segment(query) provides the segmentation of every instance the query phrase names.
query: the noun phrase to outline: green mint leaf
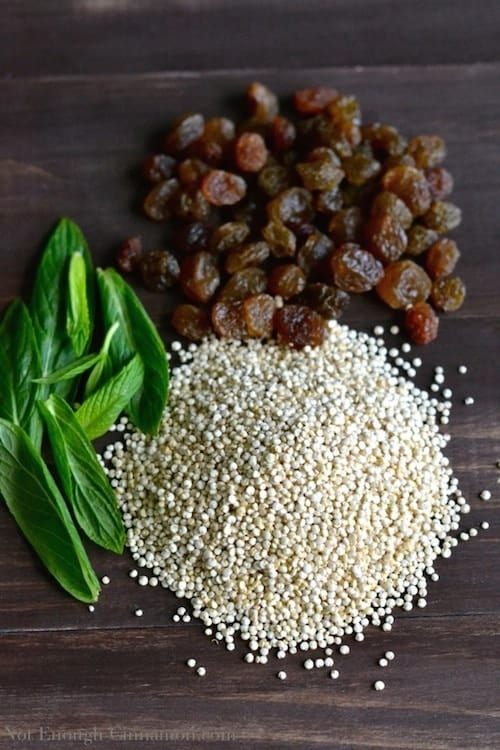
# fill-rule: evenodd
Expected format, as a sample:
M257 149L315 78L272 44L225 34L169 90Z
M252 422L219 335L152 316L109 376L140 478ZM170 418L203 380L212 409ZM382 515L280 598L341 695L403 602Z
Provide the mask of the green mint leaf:
M0 418L0 490L10 511L24 535L48 570L65 590L80 601L95 602L101 588L89 561L68 509L48 469L30 439L20 427Z
M55 462L63 489L69 501L78 525L93 542L118 554L123 552L125 540L125 531L114 493L98 460L94 449L70 406L58 396L53 393L46 401L39 404L47 429Z
M27 308L21 300L14 300L8 307L0 324L0 417L11 421L25 429L37 447L41 442L41 425L40 416L34 406L40 388L32 382L41 374L41 364L31 319Z
M91 441L106 433L133 397L136 392L142 387L145 371L140 355L135 355L128 363L82 403L76 412L76 418Z
M167 400L169 384L169 368L163 343L155 327L140 301L131 288L113 268L103 270L97 268L97 278L104 323L108 326L118 320L121 326L111 341L110 354L114 370L120 367L136 352L140 355L144 364L144 382L126 409L129 416L136 426L145 433L156 434Z
M87 282L88 306L89 311L93 309L92 291L93 287L93 275L91 258L83 235L77 226L70 219L62 218L49 239L37 269L32 295L29 307L33 321L35 336L40 351L42 367L41 375L45 376L65 366L74 359L73 346L66 327L68 290L68 276L70 260L74 252L82 255L87 272ZM51 390L65 398L74 391L74 384L70 381L60 381ZM43 386L41 397L48 395L48 386Z
M70 380L85 372L96 365L101 359L102 355L99 353L95 354L84 355L65 366L47 376L39 378L35 378L32 382L47 385L55 384L66 380Z
M107 333L100 351L100 358L87 379L84 392L84 399L92 394L112 376L113 369L111 359L109 355L109 348L113 337L119 327L119 323L115 322L110 328Z
M67 306L66 329L72 345L75 356L80 357L86 350L90 342L92 330L87 292L87 270L82 253L74 252L70 258L68 276L68 297Z

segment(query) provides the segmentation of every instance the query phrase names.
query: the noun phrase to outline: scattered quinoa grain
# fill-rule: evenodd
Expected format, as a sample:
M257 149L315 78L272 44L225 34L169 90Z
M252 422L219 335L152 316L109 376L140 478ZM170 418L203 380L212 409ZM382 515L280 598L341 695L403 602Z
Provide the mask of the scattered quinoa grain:
M373 685L373 687L375 690L376 691L381 691L385 689L385 683L381 680L376 680Z
M329 675L331 679L338 679L340 674L338 670L334 669L332 670L331 670Z
M131 569L128 574L131 579L134 579L138 577L138 571L135 569Z
M461 366L458 366L457 370L459 374L466 374L468 370L467 366L463 365L459 365Z
M373 329L373 334L376 336L383 336L384 332L384 327L380 325L376 325Z
M350 647L346 644L342 644L339 648L339 653L342 655L348 655L350 652Z
M387 658L381 657L378 661L378 665L381 667L387 667L389 662L388 662Z
M484 530L488 530L490 526L489 522L487 521L482 521L481 524L481 528Z
M395 325L392 325L389 330L392 335L398 335L400 331L399 326Z
M106 585L110 583L110 579L109 576L105 575L103 577L102 575L101 581L103 585Z
M196 670L197 675L201 677L205 676L207 671L205 667L201 666L199 666Z
M196 666L197 662L195 658L191 658L187 659L186 663L189 668L193 668Z
M142 609L138 608L134 611L135 616L140 617L144 616L142 615L144 614Z
M138 583L140 586L144 586L148 585L149 580L147 576L141 575L138 579Z
M88 606L88 611L92 613L95 612L95 606L91 604L89 605Z
M304 661L303 666L306 670L312 670L314 667L314 662L312 659L308 659Z
M470 396L463 398L463 402L466 406L470 406L474 404L475 402L474 398Z
M387 660L390 661L394 660L395 659L395 655L393 651L386 651L384 655Z
M485 489L481 491L479 495L479 498L484 501L487 501L491 499L492 495L490 491L486 489Z
M277 678L281 680L286 680L287 678L287 672L282 670L277 673Z

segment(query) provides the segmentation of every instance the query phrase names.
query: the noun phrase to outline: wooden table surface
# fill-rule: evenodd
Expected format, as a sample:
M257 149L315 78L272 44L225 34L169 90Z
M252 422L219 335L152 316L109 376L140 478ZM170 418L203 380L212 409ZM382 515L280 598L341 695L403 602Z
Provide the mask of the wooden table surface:
M144 748L274 750L486 750L500 747L499 592L500 450L499 399L500 227L500 64L498 54L500 7L498 0L428 0L256 1L193 0L128 2L124 0L71 0L66 3L2 0L0 34L0 300L2 307L14 295L26 292L43 239L59 216L68 214L82 226L97 262L110 264L116 244L131 232L141 232L150 244L161 241L162 229L147 224L137 209L140 191L135 168L173 117L185 110L235 114L243 88L250 80L263 80L283 96L306 84L328 83L359 96L366 120L385 119L409 134L433 131L446 137L449 165L456 179L455 200L464 209L463 225L453 234L462 251L460 270L468 285L467 302L459 312L442 318L440 339L418 353L424 360L420 383L428 383L433 365L444 364L454 396L448 454L472 508L463 528L488 520L491 526L439 564L440 582L431 585L427 608L397 616L392 633L370 628L364 643L353 643L350 656L336 658L342 677L332 682L324 670L304 671L300 657L287 660L288 681L281 683L275 675L282 663L273 658L264 667L244 664L240 646L233 654L210 642L196 622L178 625L170 619L178 603L167 591L141 588L129 579L130 558L90 552L98 573L111 576L94 613L62 593L43 572L4 508L0 506L0 749ZM391 319L384 307L364 299L352 307L345 321L360 328ZM165 306L161 296L140 293L156 323L165 331ZM208 668L207 677L198 679L184 664L192 655ZM397 657L384 672L375 663L387 648ZM373 691L372 682L381 676L388 685L383 693ZM477 499L482 488L492 489L491 502ZM463 362L470 368L467 376L458 375L456 367ZM472 408L461 403L468 394L477 400ZM138 605L145 611L142 619L133 615Z

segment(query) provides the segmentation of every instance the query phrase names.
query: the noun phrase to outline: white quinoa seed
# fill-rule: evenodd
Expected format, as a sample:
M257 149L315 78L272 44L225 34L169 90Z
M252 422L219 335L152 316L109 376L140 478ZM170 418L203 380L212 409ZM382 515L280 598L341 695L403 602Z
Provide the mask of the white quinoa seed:
M193 668L196 666L196 662L197 663L195 658L189 658L186 662L186 663L189 668Z
M206 668L202 666L199 666L196 670L197 675L201 677L205 676L206 674Z
M486 489L485 489L480 492L479 496L481 500L486 501L490 500L492 496L490 491Z
M343 635L362 632L352 627L361 621L378 622L396 606L412 607L404 598L410 580L418 592L425 587L425 572L439 556L450 557L453 544L450 530L468 504L458 503L459 489L443 451L448 441L439 431L437 401L398 373L387 359L387 351L376 339L330 320L328 340L322 346L301 353L275 343L241 342L210 339L177 351L181 364L172 371L170 399L157 436L151 437L127 429L112 461L118 501L127 523L127 542L135 559L143 558L160 583L191 604L194 616L231 643L236 632L264 664L270 649L283 648L294 654L303 643L312 650L324 644L339 644ZM150 579L142 574L137 583L145 586ZM339 652L349 653L349 646L342 645Z
M277 678L281 680L286 680L287 678L287 672L282 670L277 673Z
M376 691L381 691L385 689L385 684L382 680L378 680L374 682L373 687L375 690Z

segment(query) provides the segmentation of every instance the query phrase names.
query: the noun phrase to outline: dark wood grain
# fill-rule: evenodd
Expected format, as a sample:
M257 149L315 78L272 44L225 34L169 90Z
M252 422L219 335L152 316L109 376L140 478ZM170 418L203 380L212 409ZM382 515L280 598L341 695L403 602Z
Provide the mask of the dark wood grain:
M97 73L130 73L166 70L196 70L263 67L295 68L317 66L472 63L498 60L498 37L500 25L500 7L497 0L319 0L232 0L142 0L136 3L124 0L71 0L61 3L56 0L2 0L3 21L0 27L0 71L5 75L29 75Z
M464 210L464 223L454 235L462 251L461 270L468 284L468 301L457 314L443 317L438 341L418 353L424 360L418 383L427 384L434 364L444 364L455 395L448 453L472 508L464 529L488 519L490 528L439 563L440 581L430 587L428 608L398 616L392 634L370 628L365 643L353 644L350 657L335 656L342 679L330 681L324 670L306 673L299 657L287 660L288 681L281 683L274 676L283 663L272 658L267 666L249 666L242 661L242 648L231 654L209 641L199 624L175 625L170 618L179 602L166 590L139 587L128 578L130 559L91 550L97 571L112 578L93 614L64 595L43 572L2 506L0 513L0 749L57 747L72 750L91 740L96 748L195 748L367 750L489 750L500 746L499 687L499 488L495 463L500 457L499 395L500 315L499 197L500 64L198 73L108 74L112 70L129 71L116 55L103 53L92 69L89 52L78 69L64 44L55 44L44 65L35 66L45 49L29 25L51 17L46 3L28 19L24 2L10 12L10 29L22 21L35 43L35 55L18 63L17 72L31 75L0 82L4 110L0 126L0 302L27 290L43 238L61 213L70 215L84 228L97 263L111 262L116 244L126 235L139 231L151 246L162 241L163 228L146 223L138 210L142 188L135 169L176 113L195 108L208 114L237 112L245 83L258 76L284 96L306 83L329 82L360 97L366 118L392 121L407 133L438 132L448 140L448 163L456 178L455 198ZM373 321L390 322L389 312L375 301L362 298L352 304L345 321L368 330ZM166 334L166 302L162 296L139 292L162 332ZM192 655L209 669L206 678L198 678L183 664ZM396 652L396 661L384 672L375 663L388 647ZM145 68L160 65L153 49L151 56L132 52ZM482 488L491 487L495 498L486 504L476 497ZM379 677L388 683L384 693L375 693L370 686ZM470 393L477 399L474 407L464 407L461 399ZM135 18L131 10L124 27L132 35ZM470 367L464 378L455 369L462 362ZM77 70L100 75L60 76ZM292 2L290 18L297 18L299 5ZM126 732L144 732L142 737L126 739ZM84 4L72 3L85 20ZM132 614L138 605L145 611L141 619Z

